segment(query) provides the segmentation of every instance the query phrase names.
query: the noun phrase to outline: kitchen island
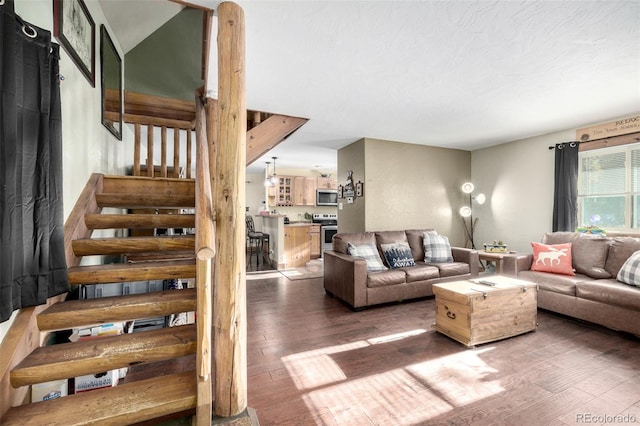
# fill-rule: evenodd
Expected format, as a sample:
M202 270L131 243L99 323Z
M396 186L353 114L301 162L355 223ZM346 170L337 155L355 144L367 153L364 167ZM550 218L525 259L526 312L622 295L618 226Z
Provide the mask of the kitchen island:
M263 221L262 232L269 234L270 238L269 259L272 265L278 270L294 268L304 266L312 258L318 258L320 255L320 226L311 222L298 222L285 224L285 215L271 214L269 215L258 215Z

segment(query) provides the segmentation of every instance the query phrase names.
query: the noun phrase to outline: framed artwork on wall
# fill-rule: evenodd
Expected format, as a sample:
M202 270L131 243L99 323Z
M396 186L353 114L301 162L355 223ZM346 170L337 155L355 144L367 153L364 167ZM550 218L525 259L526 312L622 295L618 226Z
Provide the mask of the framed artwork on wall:
M122 105L122 61L104 25L101 25L101 46L100 50L101 62L102 109L102 123L118 140L122 140L122 120L123 116Z
M90 83L92 87L95 87L95 24L83 0L53 0L54 22L54 35Z
M359 181L356 185L356 197L362 197L363 195L363 183Z

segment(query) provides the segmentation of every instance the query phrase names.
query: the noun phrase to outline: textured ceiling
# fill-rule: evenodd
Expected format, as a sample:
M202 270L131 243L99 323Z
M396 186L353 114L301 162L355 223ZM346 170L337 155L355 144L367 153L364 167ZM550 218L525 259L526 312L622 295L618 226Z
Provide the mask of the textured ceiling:
M277 167L335 169L336 149L366 137L471 150L542 134L578 127L640 112L640 1L342 1L239 1L246 19L247 102L248 108L309 118L309 122L248 170L260 173L271 156L278 156ZM198 0L194 2L215 9L219 1ZM216 52L212 53L212 79L215 75Z

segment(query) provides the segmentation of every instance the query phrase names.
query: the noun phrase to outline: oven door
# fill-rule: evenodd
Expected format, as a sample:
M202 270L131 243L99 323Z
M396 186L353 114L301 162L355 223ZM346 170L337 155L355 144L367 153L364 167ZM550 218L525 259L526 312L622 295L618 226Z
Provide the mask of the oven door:
M332 250L332 238L337 232L337 225L325 225L321 227L321 252L324 252L326 250Z

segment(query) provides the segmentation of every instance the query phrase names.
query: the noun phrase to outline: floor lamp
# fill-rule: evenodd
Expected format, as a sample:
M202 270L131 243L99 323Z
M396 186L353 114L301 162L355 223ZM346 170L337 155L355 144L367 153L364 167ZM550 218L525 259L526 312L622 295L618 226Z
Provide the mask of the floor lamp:
M471 248L476 250L474 239L474 233L478 219L473 219L472 201L475 200L481 206L486 200L485 194L481 193L474 197L472 194L475 188L472 182L465 182L461 188L463 193L468 194L469 198L468 206L464 206L460 208L459 212L462 217L463 224L464 224L467 241L471 241ZM468 226L467 223L466 218L470 218Z

